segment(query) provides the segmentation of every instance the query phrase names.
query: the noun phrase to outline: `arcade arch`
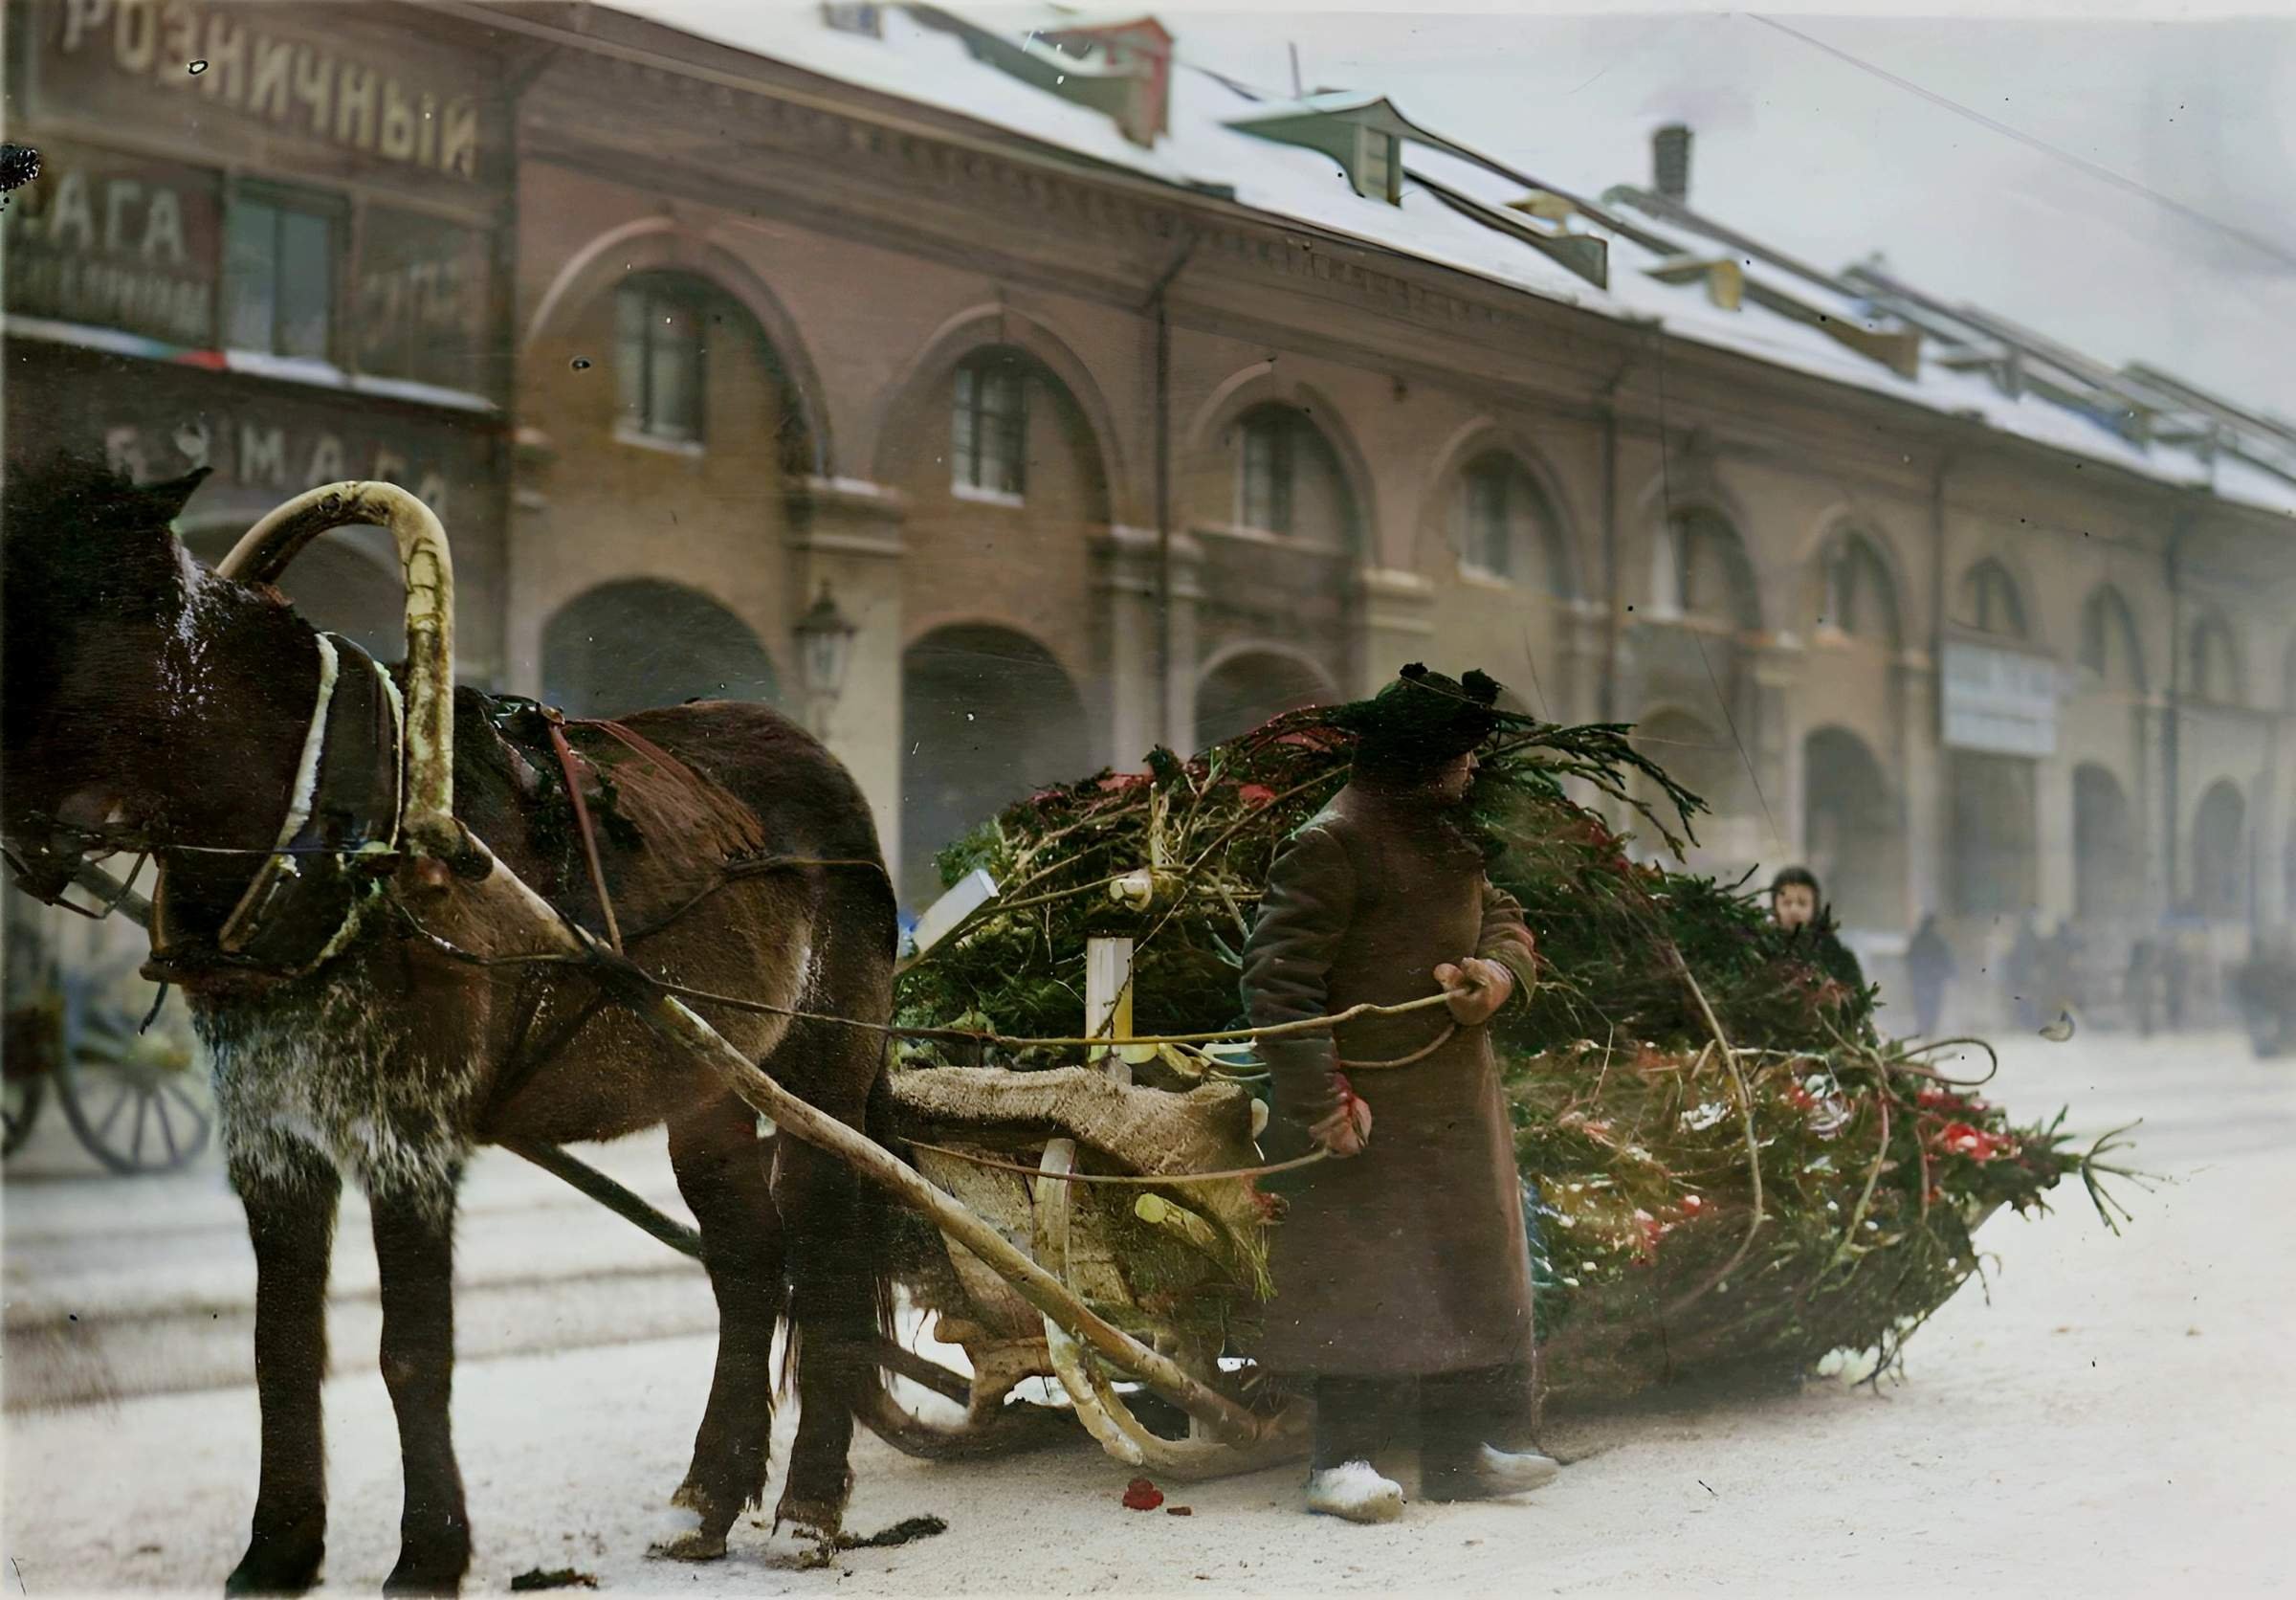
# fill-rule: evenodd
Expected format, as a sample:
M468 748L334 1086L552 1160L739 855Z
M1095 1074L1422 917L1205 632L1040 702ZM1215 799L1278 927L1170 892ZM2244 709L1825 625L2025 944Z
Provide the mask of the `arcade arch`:
M651 577L611 581L586 590L557 610L543 625L541 643L542 700L576 717L612 716L700 698L779 702L779 675L770 654L746 623L723 606L694 589Z

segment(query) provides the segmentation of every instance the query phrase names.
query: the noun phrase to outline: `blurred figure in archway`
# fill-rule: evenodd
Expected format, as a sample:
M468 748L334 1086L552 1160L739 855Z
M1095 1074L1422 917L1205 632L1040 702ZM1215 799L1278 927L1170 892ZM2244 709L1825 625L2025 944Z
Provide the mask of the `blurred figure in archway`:
M1934 912L1925 914L1909 944L1906 960L1913 999L1916 1035L1924 1038L1934 1037L1941 1013L1946 988L1956 970L1950 945L1937 925Z
M2125 977L2125 999L2131 1022L2141 1037L2151 1038L2157 1025L2161 985L2161 961L2159 947L2151 937L2140 937L2131 944Z

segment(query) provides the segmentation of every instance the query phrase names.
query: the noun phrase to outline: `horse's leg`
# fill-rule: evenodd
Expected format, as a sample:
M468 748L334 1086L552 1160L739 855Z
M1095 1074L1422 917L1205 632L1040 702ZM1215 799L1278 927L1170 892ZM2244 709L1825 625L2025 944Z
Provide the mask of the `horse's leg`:
M786 1136L779 1139L773 1185L790 1278L790 1350L801 1411L775 1523L788 1522L828 1543L838 1535L852 1483L849 1461L855 1415L881 1381L873 1343L891 1332L893 1201L838 1157ZM795 1028L767 1066L823 1110L877 1137L887 1104L878 1093L883 1066L882 1036L858 1029L816 1023ZM865 969L821 1008L835 1014L861 1017L885 1014ZM889 968L875 988L890 991Z
M454 1593L470 1563L471 1538L462 1482L453 1451L450 1411L454 1353L452 1270L455 1178L380 1189L370 1194L383 1315L381 1367L399 1427L404 1480L400 1557L385 1586L386 1593Z
M324 1555L325 1503L321 1387L326 1366L325 1295L341 1180L335 1167L314 1147L281 1140L258 1162L234 1159L229 1175L244 1206L257 1270L254 1354L261 1433L259 1484L248 1548L226 1582L226 1595L302 1592L316 1580Z
M878 1380L870 1343L880 1330L878 1269L885 1245L870 1226L879 1206L876 1197L840 1159L794 1139L782 1139L777 1155L773 1192L783 1224L790 1277L790 1351L800 1413L775 1524L785 1522L827 1541L838 1535L852 1483L849 1461L855 1409L865 1384Z
M714 1560L725 1551L725 1535L742 1510L762 1500L768 1468L772 1419L771 1344L783 1297L783 1247L754 1111L731 1095L670 1124L670 1147L680 1190L700 1225L703 1256L720 1314L718 1348L710 1395L695 1444L692 1464L672 1503L694 1511L700 1521L694 1529L656 1546L654 1553L684 1560Z

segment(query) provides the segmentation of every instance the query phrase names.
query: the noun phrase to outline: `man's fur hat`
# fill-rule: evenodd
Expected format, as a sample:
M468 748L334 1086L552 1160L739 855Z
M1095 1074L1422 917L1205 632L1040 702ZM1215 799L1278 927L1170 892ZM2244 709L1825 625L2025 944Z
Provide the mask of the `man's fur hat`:
M1391 770L1423 769L1451 761L1481 744L1499 725L1495 706L1502 686L1483 673L1469 670L1461 681L1437 674L1417 662L1402 667L1400 677L1372 699L1338 707L1332 715L1333 724L1358 735L1357 763Z

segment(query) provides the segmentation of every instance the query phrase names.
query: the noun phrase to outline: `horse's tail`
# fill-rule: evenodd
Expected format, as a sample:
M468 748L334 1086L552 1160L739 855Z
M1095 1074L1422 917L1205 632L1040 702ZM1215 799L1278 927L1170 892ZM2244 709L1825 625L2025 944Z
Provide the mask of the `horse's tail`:
M803 1186L777 1185L777 1195L787 1195L782 1220L789 1285L781 1319L785 1335L780 1388L860 1417L871 1413L884 1378L877 1352L894 1334L896 1266L901 1236L898 1204L887 1189L829 1155L789 1147L779 1155L810 1169ZM828 939L818 967L828 979L818 1009L850 1021L881 1025L890 1018L897 918L889 884L875 875L853 873L834 882L825 907ZM828 1067L841 1106L858 1109L857 1129L882 1144L894 1140L894 1104L887 1077L894 1052L891 1035L844 1023L809 1023L806 1053Z

